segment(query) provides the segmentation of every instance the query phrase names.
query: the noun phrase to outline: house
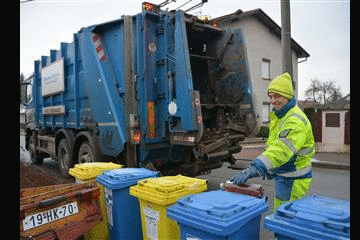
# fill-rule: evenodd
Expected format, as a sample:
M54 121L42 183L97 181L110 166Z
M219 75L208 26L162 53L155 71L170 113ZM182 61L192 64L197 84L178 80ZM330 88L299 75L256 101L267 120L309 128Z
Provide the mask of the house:
M350 93L334 103L329 104L324 106L316 103L312 100L308 99L304 101L299 101L299 106L307 115L311 123L313 128L314 138L316 143L317 151L320 152L350 152Z
M321 129L321 137L320 141L316 141L317 152L350 152L350 111L344 109L342 110L336 110L324 109L320 114L317 123L317 128Z
M269 118L269 113L271 110L270 102L266 92L267 87L271 79L282 73L282 59L281 36L281 28L264 12L260 9L243 12L241 9L231 14L222 16L215 19L220 27L225 27L231 29L241 29L243 35L245 40L246 49L249 65L249 69L252 86L252 101L256 116L256 128L254 133L258 132L262 126L268 128ZM298 96L297 84L298 80L298 64L306 60L310 56L297 42L292 39L291 42L292 51L293 79L295 86L296 96Z

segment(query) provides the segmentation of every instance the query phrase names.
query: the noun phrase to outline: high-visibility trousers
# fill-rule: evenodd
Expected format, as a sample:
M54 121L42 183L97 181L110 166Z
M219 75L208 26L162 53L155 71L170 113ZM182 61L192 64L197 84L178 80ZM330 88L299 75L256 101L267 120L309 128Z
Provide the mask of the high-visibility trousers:
M274 212L281 205L286 202L297 200L302 198L308 193L312 179L312 178L297 179L295 178L288 178L277 176L275 178L275 185L274 206Z

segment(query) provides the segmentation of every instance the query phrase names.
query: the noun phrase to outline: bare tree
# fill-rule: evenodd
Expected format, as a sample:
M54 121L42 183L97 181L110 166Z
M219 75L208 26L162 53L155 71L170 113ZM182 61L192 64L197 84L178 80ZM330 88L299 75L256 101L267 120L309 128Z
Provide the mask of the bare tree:
M305 96L310 97L312 97L316 103L319 103L325 105L335 102L341 98L341 96L340 87L335 85L335 81L331 80L325 81L320 81L320 80L316 78L309 81L311 81L310 85L305 91Z
M319 93L322 99L322 103L325 105L327 105L329 99L334 92L336 87L334 81L330 80L323 82L320 84L320 89Z
M310 97L312 97L315 102L317 102L317 94L319 93L320 89L320 84L321 84L319 80L316 78L314 79L310 79L311 83L309 87L305 90L305 96Z
M329 104L333 104L334 102L334 104L341 99L342 99L343 95L342 97L342 94L340 90L340 87L338 86L339 87L335 87L332 95L329 97L328 102Z

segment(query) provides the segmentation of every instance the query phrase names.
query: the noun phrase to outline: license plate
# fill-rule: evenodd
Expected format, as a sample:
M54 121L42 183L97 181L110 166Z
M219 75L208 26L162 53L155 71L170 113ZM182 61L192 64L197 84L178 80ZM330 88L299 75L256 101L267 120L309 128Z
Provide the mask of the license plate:
M60 219L73 215L79 212L78 205L77 207L77 202L74 202L67 204L45 211L30 215L26 216L24 220L23 221L23 231L25 231L54 221Z

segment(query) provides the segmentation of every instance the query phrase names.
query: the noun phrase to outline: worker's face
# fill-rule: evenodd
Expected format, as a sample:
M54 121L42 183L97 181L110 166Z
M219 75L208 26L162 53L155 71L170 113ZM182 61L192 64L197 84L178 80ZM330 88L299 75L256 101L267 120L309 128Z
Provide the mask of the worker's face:
M286 98L276 93L269 93L268 95L270 99L272 106L274 107L276 111L280 110L283 106L287 104L289 100Z

